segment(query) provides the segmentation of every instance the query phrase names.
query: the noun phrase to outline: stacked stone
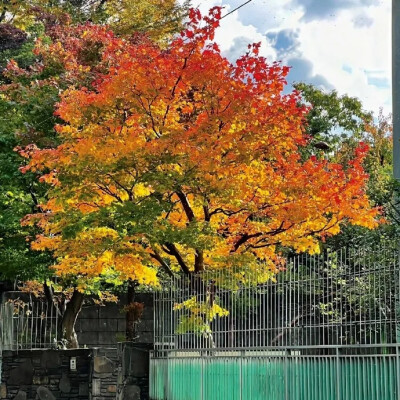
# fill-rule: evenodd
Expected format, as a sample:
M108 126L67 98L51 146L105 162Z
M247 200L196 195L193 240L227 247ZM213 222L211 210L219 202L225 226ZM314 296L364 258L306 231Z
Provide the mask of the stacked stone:
M93 363L92 386L92 400L107 400L116 398L117 386L118 373L117 348L111 348L107 349L103 348L95 348L93 351Z
M40 350L3 351L2 360L2 378L0 394L1 399L28 400L65 400L69 399L86 400L89 398L91 365L92 360L91 351L86 349L81 349L77 350ZM71 369L71 358L76 359L76 369Z
M152 348L152 345L144 343L125 342L125 343L118 343L118 361L119 359L118 371L117 400L149 400L149 352Z

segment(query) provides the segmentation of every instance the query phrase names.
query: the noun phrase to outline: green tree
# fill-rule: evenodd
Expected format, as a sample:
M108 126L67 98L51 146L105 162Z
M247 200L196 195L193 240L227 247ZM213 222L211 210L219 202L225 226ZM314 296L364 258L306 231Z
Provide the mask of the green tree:
M31 251L30 242L38 233L38 229L20 224L25 215L40 212L48 191L39 180L35 172L21 174L20 167L24 165L23 160L14 149L32 144L42 148L53 148L57 143L54 127L59 121L54 112L61 93L71 84L78 88L92 81L95 75L105 72L107 66L101 62L103 45L113 36L101 37L106 30L101 24L79 23L90 19L106 22L114 15L103 13L100 6L105 6L106 1L48 1L42 0L18 1L2 1L3 13L0 17L0 214L0 279L38 280L44 283L44 294L53 302L49 278L53 275L54 258L50 252ZM160 24L146 28L148 20L142 24L139 35L145 35L147 31L158 40L162 40L163 31L167 37L180 27L182 14L169 16L169 12L183 12L184 8L168 8L162 7L157 10L160 16L164 13L163 21L172 21L168 28ZM72 326L82 304L85 293L74 290L62 317L62 326ZM103 279L92 280L87 292L98 294L105 288L121 284L111 274ZM61 282L65 287L77 288L79 281L70 279ZM139 25L141 14L131 14L132 19ZM137 33L132 25L132 32L127 28L123 33L127 36Z
M360 141L367 143L369 147L369 151L363 166L370 176L367 187L368 194L374 205L382 207L387 221L374 231L366 230L361 227L345 226L340 234L328 240L327 245L338 249L351 243L374 243L378 240L383 240L396 237L399 233L399 226L400 218L394 205L395 194L398 190L398 185L393 178L392 170L393 166L392 151L392 131L391 116L384 116L382 110L376 118L372 112L367 112L359 99L345 95L339 95L337 91L325 92L309 84L303 83L298 83L294 86L301 94L304 101L310 108L307 118L306 132L311 138L309 145L304 151L305 156L312 154L338 162L346 166L354 150Z

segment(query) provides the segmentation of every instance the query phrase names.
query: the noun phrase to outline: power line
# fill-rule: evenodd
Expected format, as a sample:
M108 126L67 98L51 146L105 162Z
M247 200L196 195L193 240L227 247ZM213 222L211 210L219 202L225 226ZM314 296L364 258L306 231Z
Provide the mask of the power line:
M249 0L245 2L234 9L228 12L228 13L221 17L221 19L222 19L226 17L243 7L253 1L254 0Z

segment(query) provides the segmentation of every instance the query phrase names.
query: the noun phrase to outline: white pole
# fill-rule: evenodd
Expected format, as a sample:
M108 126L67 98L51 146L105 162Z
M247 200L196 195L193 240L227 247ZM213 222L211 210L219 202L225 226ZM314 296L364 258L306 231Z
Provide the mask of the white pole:
M400 0L392 0L392 83L393 115L393 171L395 179L400 180Z

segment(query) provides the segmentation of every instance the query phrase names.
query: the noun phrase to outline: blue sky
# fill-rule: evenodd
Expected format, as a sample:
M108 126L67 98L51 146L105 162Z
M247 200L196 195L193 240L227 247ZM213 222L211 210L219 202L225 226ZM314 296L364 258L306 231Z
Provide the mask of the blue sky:
M261 53L271 61L280 60L285 64L293 67L289 76L289 81L303 81L312 83L326 90L336 89L341 94L345 93L359 98L367 109L377 114L381 106L385 113L391 112L391 0L255 0L224 19L216 37L224 54L233 61L247 50L247 43L262 42ZM197 0L192 0L192 6L198 6L204 12L214 5L223 5L226 13L241 4L246 0Z

